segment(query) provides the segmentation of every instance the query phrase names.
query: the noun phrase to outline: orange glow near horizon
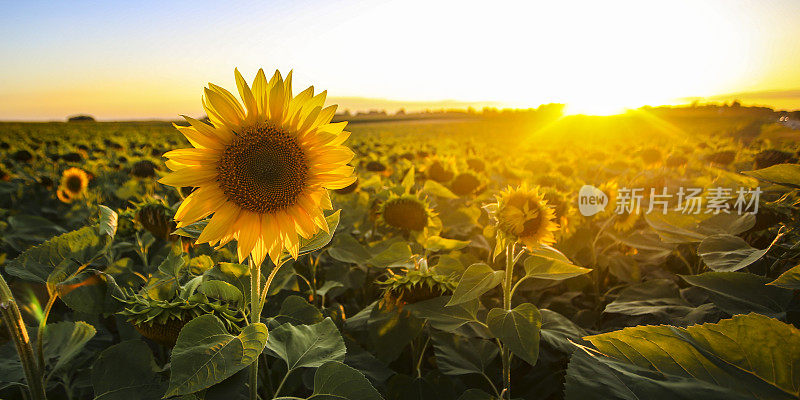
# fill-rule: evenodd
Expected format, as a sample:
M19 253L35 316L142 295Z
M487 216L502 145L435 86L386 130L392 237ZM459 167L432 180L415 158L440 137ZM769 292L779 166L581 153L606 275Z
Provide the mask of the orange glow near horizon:
M87 112L101 119L175 119L179 114L202 115L199 99L207 81L234 88L233 67L251 80L258 68L294 70L296 91L315 81L318 90L327 89L331 101L352 112L373 109L417 111L427 109L500 107L529 108L548 103L564 103L568 114L611 115L644 106L687 104L693 100L725 102L738 98L744 104L758 104L783 109L800 109L800 26L793 17L800 14L800 2L785 0L729 3L723 0L689 1L623 1L507 2L489 8L485 2L380 1L368 4L347 0L335 4L319 1L268 4L246 1L223 5L201 1L190 7L147 0L134 4L75 3L50 5L14 3L0 19L0 34L19 39L0 42L0 120L63 120L64 116ZM209 24L175 23L175 14L185 21L204 21L209 14L216 17Z

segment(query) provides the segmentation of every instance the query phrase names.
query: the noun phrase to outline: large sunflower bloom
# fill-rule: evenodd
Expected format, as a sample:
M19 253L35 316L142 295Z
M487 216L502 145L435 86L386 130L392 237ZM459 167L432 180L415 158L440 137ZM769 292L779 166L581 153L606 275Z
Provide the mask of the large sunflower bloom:
M309 238L321 230L329 230L322 210L333 209L327 190L344 188L354 182L353 167L346 165L355 155L350 149L342 144L351 134L343 130L347 122L331 123L337 106L323 107L327 92L314 95L312 86L293 97L290 72L284 80L278 70L268 82L262 69L258 71L251 88L235 69L236 84L244 106L228 91L211 83L205 90L202 103L212 125L184 116L190 127L175 126L195 148L174 150L165 154L167 167L172 171L158 182L175 187L196 187L176 211L175 219L179 228L213 215L196 242L222 246L232 240L237 240L239 261L243 262L249 255L258 266L267 255L276 263L284 249L295 259L299 251L299 236Z
M559 226L555 221L555 212L536 188L529 188L526 183L516 188L509 188L496 196L497 202L485 206L490 215L496 222L496 228L498 247L503 248L510 243L518 242L530 248L535 248L541 245L548 245L556 242L553 232L558 230Z

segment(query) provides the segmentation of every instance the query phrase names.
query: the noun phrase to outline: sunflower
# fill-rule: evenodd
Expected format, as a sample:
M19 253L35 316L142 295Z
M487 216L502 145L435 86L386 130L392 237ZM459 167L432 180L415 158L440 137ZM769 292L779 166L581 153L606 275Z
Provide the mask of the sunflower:
M510 187L496 196L497 202L484 206L496 223L497 247L504 248L508 243L519 242L530 248L536 247L543 244L551 244L555 242L555 238L553 232L559 229L558 224L554 221L555 213L544 198L539 192L538 187L530 188L524 183L515 189Z
M243 262L249 255L258 266L268 254L275 263L285 249L295 259L299 255L299 236L309 238L321 230L328 230L323 210L333 209L327 189L340 189L354 183L353 167L347 165L355 154L342 144L351 134L343 130L347 122L331 123L337 106L323 107L327 92L314 95L312 86L293 97L290 72L284 80L278 70L268 82L262 69L258 71L251 88L235 69L238 91L244 103L244 108L230 92L214 84L206 88L202 103L212 125L184 116L190 127L175 126L195 147L165 152L166 166L172 171L158 182L175 187L196 187L182 203L174 216L179 228L214 214L196 242L222 246L233 240L237 240L239 261Z
M401 195L393 194L381 205L379 213L381 222L388 226L406 231L414 231L419 232L430 226L436 214L431 209L425 200L415 195L406 193Z
M89 177L87 173L81 169L72 167L63 172L59 188L57 192L57 196L62 202L69 203L75 199L81 197L85 194L89 181Z

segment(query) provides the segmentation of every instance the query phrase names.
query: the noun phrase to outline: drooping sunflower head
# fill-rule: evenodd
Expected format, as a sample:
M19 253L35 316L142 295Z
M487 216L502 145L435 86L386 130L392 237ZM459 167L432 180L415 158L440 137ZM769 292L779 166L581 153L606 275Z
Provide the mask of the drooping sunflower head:
M470 172L464 172L457 175L450 184L450 187L453 193L460 196L467 196L472 195L479 191L483 185L481 180L478 175Z
M404 269L397 273L387 269L388 275L385 280L376 282L383 288L383 305L390 309L397 307L401 309L405 304L411 304L441 296L451 294L459 282L454 276L441 274L428 267L425 259L415 261L416 268L412 269Z
M347 165L355 154L342 143L349 137L349 132L343 131L346 122L331 123L337 106L324 107L326 91L314 96L313 86L293 96L290 71L285 80L277 70L269 82L261 69L250 87L236 69L235 74L239 94L244 106L228 91L211 83L206 89L202 101L211 125L185 116L189 126L175 126L194 147L165 153L167 167L173 171L159 181L164 184L177 187L196 187L182 203L175 216L179 228L214 214L196 242L223 245L233 240L237 241L239 262L250 256L259 265L267 255L276 262L285 249L295 259L299 251L299 236L309 238L321 230L329 230L322 211L333 209L327 190L344 188L354 182L353 167Z
M198 292L186 297L178 296L170 300L153 299L145 292L140 293L124 292L124 296L118 299L124 304L123 309L118 313L126 318L141 335L168 347L174 346L181 328L192 319L205 314L212 314L218 317L230 333L238 333L244 320L244 314L233 305L226 302L210 298Z
M426 174L428 178L440 183L444 183L448 182L453 179L454 175L455 175L451 167L451 163L446 160L436 159L431 162L431 164L427 167Z
M393 228L409 231L423 231L430 223L435 215L427 203L425 199L412 194L403 194L401 195L393 194L382 204L379 212L382 223Z
M175 236L170 236L175 229L176 225L172 217L174 211L161 201L153 200L148 200L136 205L135 220L140 223L143 227L156 237L166 240L178 238Z
M536 247L543 244L551 244L555 242L555 238L553 232L559 229L558 225L555 221L554 211L540 193L537 187L530 188L524 183L516 188L509 188L496 196L498 202L490 204L485 207L491 218L496 221L496 231L498 244L500 248L508 243L519 242L530 248Z
M89 182L89 177L87 173L81 169L72 167L63 172L59 188L57 194L59 199L63 202L67 203L71 202L75 199L84 196Z

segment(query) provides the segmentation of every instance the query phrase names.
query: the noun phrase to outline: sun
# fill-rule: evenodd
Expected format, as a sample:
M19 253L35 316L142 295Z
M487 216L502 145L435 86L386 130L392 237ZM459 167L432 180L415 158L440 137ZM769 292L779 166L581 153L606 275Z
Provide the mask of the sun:
M622 114L631 108L636 108L635 106L623 105L624 103L610 99L588 99L569 101L564 108L564 115L574 115L581 114L585 115L606 116Z

